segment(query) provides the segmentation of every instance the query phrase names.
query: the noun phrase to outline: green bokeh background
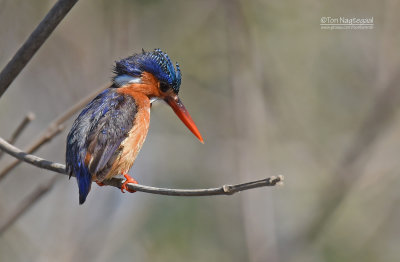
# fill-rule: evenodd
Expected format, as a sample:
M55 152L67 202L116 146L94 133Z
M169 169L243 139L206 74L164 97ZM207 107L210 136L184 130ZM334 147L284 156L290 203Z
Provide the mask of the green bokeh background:
M32 110L37 116L17 142L18 147L27 148L50 122L82 98L110 80L114 61L140 51L160 48L168 53L172 60L180 63L183 75L180 95L205 139L205 145L201 145L164 103L153 105L149 135L130 174L144 185L177 188L204 188L243 182L281 174L285 176L285 186L251 190L236 195L195 198L164 197L142 193L122 194L114 188L94 186L85 204L79 207L76 182L61 175L53 189L0 237L0 261L308 261L397 261L399 257L400 181L400 122L399 109L400 39L398 11L399 1L251 1L130 1L80 0L0 100L0 136L8 138L27 112ZM0 68L4 66L54 3L50 1L2 0L0 4ZM17 207L21 200L39 185L54 177L54 173L22 164L0 183L0 224ZM374 17L374 30L320 30L320 17L341 17ZM65 131L35 154L64 164L66 134L72 124L71 118ZM0 170L13 160L9 156L1 158Z

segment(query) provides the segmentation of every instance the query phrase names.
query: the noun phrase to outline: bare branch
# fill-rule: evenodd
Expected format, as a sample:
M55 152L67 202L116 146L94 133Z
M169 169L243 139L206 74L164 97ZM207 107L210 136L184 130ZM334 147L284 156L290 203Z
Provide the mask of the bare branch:
M8 141L11 143L9 144L14 144L19 136L27 126L29 123L35 119L35 114L29 111L23 120L15 130ZM0 152L0 158L2 157L3 153L4 152Z
M200 196L223 195L230 195L242 191L260 187L270 186L274 186L281 183L283 180L283 176L278 176L276 177L272 177L261 180L235 185L225 185L217 188L201 189L177 189L159 188L136 184L129 184L127 185L129 189L148 193L172 196ZM13 156L23 161L31 164L35 166L57 172L58 173L66 175L65 165L49 161L36 156L28 154L22 151L1 138L0 139L0 149ZM125 179L113 178L112 179L103 181L104 184L120 188Z
M65 127L63 124L66 121L73 115L76 113L95 97L103 90L109 86L109 84L107 84L87 96L71 107L64 113L58 117L52 122L48 126L47 128L37 140L25 151L30 154L35 152L44 144L50 141L57 135L62 132ZM6 167L0 172L0 181L6 177L15 167L19 165L21 161L17 159Z
M8 228L14 224L18 219L20 217L25 213L32 207L34 203L41 199L46 193L50 191L50 190L56 182L58 178L59 177L54 177L44 184L39 186L31 193L26 197L23 200L16 210L8 216L0 226L0 235L5 232Z
M198 189L177 189L161 188L148 186L137 184L128 184L129 189L143 192L161 195L174 196L201 196L224 195L231 195L238 192L261 187L270 186L281 185L284 179L280 174L279 176L273 176L261 180L253 181L247 183L232 185L224 185L216 188ZM120 188L125 179L119 178L114 178L107 181L103 181L104 184Z
M0 97L2 96L9 86L22 70L50 35L65 16L71 9L78 0L59 0L51 9L25 42L20 48L14 56L5 67L0 74Z

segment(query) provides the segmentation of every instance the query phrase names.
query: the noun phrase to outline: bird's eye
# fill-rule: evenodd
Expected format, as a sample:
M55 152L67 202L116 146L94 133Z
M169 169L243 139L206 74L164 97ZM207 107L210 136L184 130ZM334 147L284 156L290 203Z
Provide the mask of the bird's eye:
M167 92L170 88L171 87L167 84L162 82L160 84L160 90L163 92Z

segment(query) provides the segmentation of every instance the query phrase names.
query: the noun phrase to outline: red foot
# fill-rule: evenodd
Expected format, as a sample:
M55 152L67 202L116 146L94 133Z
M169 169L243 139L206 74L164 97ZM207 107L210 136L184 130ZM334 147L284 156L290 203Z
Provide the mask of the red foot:
M105 186L106 185L102 182L100 182L96 181L97 185L103 187L101 186Z
M125 190L131 193L135 193L137 191L133 190L131 190L125 186L129 183L139 184L138 183L138 182L127 174L124 174L124 176L126 179L124 183L122 184L121 188L121 192L124 193L125 193L124 189Z

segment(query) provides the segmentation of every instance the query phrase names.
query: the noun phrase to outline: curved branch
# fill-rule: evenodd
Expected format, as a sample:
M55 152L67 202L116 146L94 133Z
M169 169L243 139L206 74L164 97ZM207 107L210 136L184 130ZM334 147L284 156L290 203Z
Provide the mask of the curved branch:
M2 71L0 74L0 98L9 86L22 70L50 35L65 16L71 9L78 0L59 0L52 8L45 17L31 34L29 37Z
M199 196L222 195L230 195L242 191L260 187L270 186L274 186L282 183L284 177L282 176L273 177L275 176L256 181L253 181L246 183L234 185L225 185L217 188L201 189L177 189L159 188L136 184L129 184L127 185L130 190L134 190L149 193L172 196ZM38 167L50 170L62 174L66 175L65 165L49 161L36 156L25 153L16 147L10 144L2 138L0 136L0 149L13 156L23 161ZM112 179L103 181L104 184L120 188L125 179L113 178Z

